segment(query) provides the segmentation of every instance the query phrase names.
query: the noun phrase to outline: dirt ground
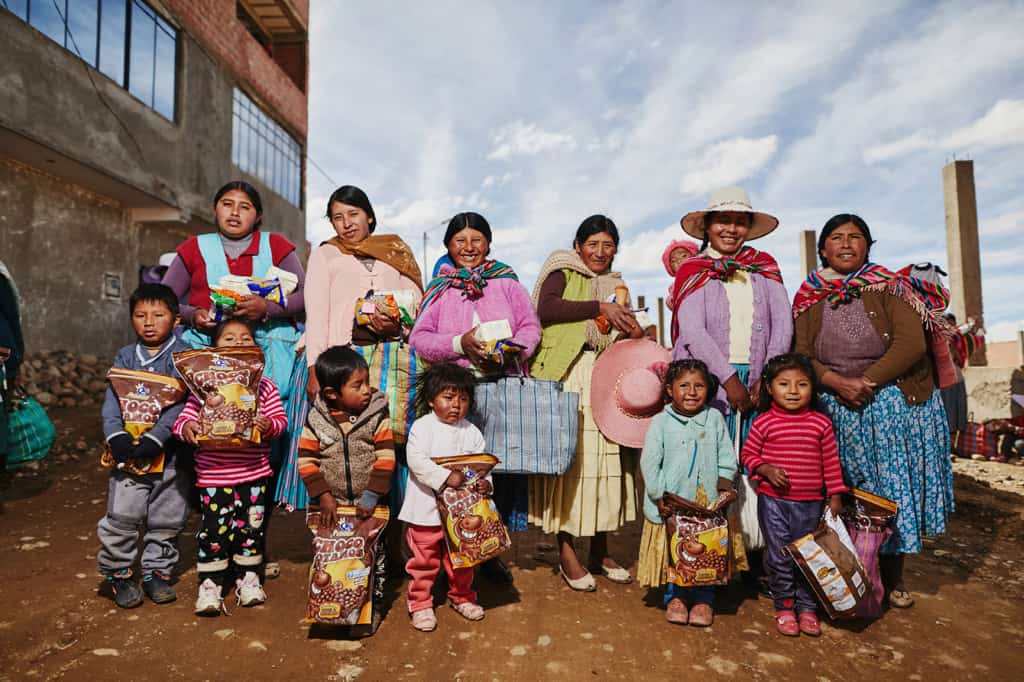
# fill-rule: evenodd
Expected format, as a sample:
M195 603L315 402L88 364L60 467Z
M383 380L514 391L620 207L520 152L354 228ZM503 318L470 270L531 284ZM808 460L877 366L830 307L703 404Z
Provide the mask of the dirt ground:
M392 586L392 605L377 635L355 641L333 630L312 629L302 621L309 557L309 536L300 513L275 515L269 538L271 552L282 565L281 577L267 583L268 603L252 609L236 608L229 597L230 616L199 618L191 612L196 593L193 538L196 516L183 536L177 603L119 611L102 591L96 565L96 523L105 511L106 474L94 456L101 438L95 408L53 410L60 445L38 468L22 472L3 496L0 518L0 679L261 680L265 679L348 680L421 679L501 680L508 679L672 679L677 677L818 680L1018 679L1024 660L1024 558L1022 525L1024 468L1010 465L957 463L956 508L947 536L928 542L924 553L907 559L907 582L918 602L910 611L891 610L878 622L823 623L823 637L788 639L774 632L770 600L750 594L735 583L720 594L715 625L704 630L667 624L656 596L634 586L614 585L600 578L597 593L573 593L554 572L553 538L533 531L515 536L507 558L515 575L514 589L477 580L486 620L470 624L447 607L438 607L439 628L431 634L417 633L408 622L400 585ZM627 566L634 566L639 537L638 522L612 537L612 553Z

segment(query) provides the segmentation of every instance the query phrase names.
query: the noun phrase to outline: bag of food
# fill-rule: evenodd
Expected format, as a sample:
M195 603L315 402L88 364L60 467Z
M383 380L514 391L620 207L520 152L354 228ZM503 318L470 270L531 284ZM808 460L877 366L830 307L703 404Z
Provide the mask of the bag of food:
M307 525L313 533L313 557L309 577L307 620L332 625L366 625L371 623L379 543L389 519L389 509L385 506L376 507L372 516L361 520L356 517L356 506L338 506L337 511L338 521L335 527L321 527L319 510L307 512Z
M665 519L668 556L667 578L670 583L684 587L723 585L728 583L730 575L728 522L724 509L708 509L677 495L666 492L663 497L663 503L673 512Z
M219 449L236 449L250 447L260 442L260 432L253 426L258 407L257 401L259 384L264 368L264 356L260 347L205 348L174 353L174 364L185 383L202 405L198 417L199 431L198 440L200 448Z
M370 315L376 312L387 316L411 328L415 320L415 302L416 292L409 290L371 292L365 297L356 300L355 309L356 324L365 325L369 324Z
M186 392L186 386L175 377L148 372L121 368L112 368L107 375L108 382L118 399L125 431L132 437L134 443L138 444L139 438L156 424L164 410L184 399ZM119 467L137 475L161 473L164 468L164 452L151 460L132 460ZM108 467L116 465L112 455L107 447L101 455L101 465Z
M856 609L873 590L865 567L849 543L849 536L844 540L845 530L840 522L831 515L831 510L826 510L826 519L814 533L805 536L785 546L785 550L794 560L831 619L855 617Z
M448 469L460 471L464 477L463 484L456 488L446 487L437 495L438 507L444 528L451 562L456 569L478 565L498 555L510 547L510 537L490 493L484 496L473 489L473 485L479 480L487 477L499 460L494 456L489 454L473 454L448 457L434 458L434 462Z
M859 489L853 489L844 496L844 506L841 515L857 554L865 568L871 585L871 591L858 606L854 616L861 618L880 618L883 614L884 587L881 579L878 556L880 548L893 533L891 525L898 510L898 505L890 500Z

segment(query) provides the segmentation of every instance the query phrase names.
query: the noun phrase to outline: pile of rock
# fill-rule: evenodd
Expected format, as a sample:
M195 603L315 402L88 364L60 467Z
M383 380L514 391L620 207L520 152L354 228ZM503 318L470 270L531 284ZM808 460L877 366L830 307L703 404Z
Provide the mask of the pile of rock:
M102 402L106 388L105 376L111 364L109 360L90 354L77 355L66 351L36 352L26 357L20 368L19 376L27 391L44 407L72 407L98 405Z

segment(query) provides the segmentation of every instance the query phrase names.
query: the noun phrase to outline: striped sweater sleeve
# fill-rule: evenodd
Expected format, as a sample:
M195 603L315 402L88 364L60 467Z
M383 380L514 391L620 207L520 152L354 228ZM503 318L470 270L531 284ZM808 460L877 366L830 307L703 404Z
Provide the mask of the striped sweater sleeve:
M373 435L375 459L372 466L367 487L360 496L360 504L366 507L375 507L380 499L389 492L391 479L396 465L396 461L393 435L388 411L384 409Z
M824 424L821 433L821 449L823 476L827 495L831 495L849 491L843 479L836 440L831 422L826 416L823 420Z
M297 464L299 474L305 485L311 499L315 500L324 493L330 492L330 488L325 479L320 467L321 461L320 442L307 422L303 428L299 438L299 446Z
M767 462L763 457L763 449L765 442L765 436L763 429L766 424L766 418L757 417L751 427L747 439L742 447L741 458L741 462L753 476L755 468Z
M199 413L202 406L194 394L190 394L183 409L174 423L172 430L173 434L179 439L183 440L182 433L183 428L189 421L198 421Z
M271 424L269 431L264 434L264 440L269 440L278 437L286 431L288 426L287 416L281 400L279 391L273 381L266 377L260 379L258 390L258 414L269 419Z

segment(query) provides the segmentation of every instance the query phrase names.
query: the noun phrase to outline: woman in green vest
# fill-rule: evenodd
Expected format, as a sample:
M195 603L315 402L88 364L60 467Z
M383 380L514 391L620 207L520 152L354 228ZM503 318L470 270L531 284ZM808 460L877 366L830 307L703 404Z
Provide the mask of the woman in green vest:
M596 357L618 338L639 338L644 332L631 311L625 284L619 273L610 271L620 239L614 222L601 214L585 219L576 232L572 250L555 250L544 264L533 293L543 331L539 349L530 367L535 378L562 381L566 390L580 393L580 434L573 463L565 475L530 477L529 520L548 533L557 533L560 553L560 572L570 587L581 592L597 589L591 571L598 572L615 582L630 583L631 575L608 555L607 533L636 518L636 496L634 482L637 455L604 438L593 420L590 404L591 377ZM576 554L573 542L575 537L592 537L588 567L584 566Z

